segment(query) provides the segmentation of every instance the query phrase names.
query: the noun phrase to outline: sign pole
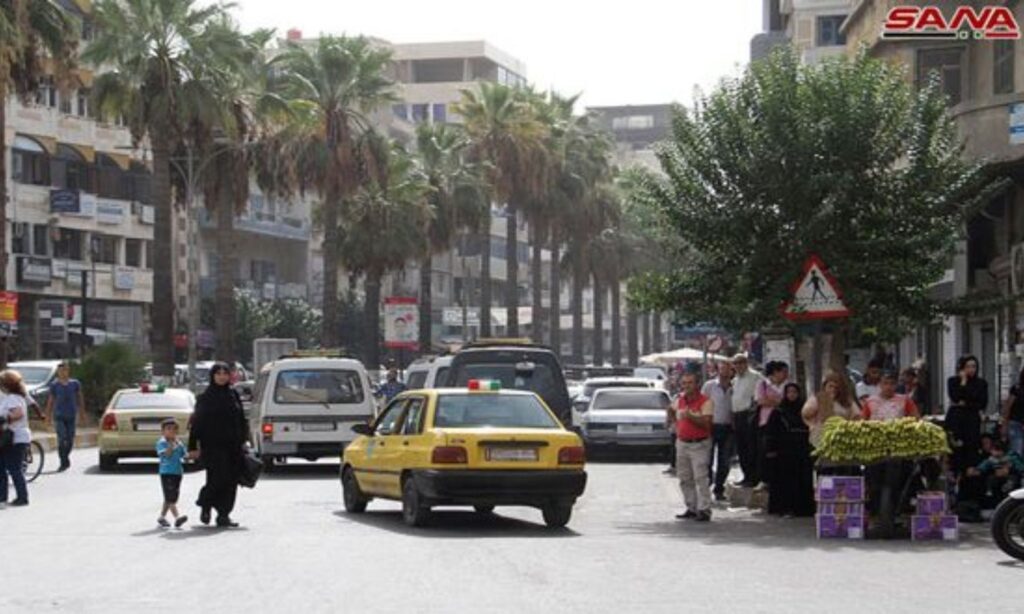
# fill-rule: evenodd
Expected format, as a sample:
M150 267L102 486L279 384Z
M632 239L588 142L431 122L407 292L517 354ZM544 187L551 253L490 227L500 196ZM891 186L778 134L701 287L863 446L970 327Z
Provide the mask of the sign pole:
M88 271L83 269L81 272L81 284L82 288L81 293L82 304L81 317L81 336L79 357L84 358L87 346L88 293Z
M821 384L823 376L822 369L823 348L822 347L822 328L823 330L822 320L816 320L813 327L812 356L812 368L811 372L812 380L812 390L816 389ZM811 390L807 392L810 394Z

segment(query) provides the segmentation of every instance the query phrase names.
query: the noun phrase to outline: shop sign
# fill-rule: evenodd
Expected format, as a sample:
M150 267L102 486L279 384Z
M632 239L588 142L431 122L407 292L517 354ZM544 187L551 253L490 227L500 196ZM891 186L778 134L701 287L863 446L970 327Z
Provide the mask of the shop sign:
M127 267L117 266L114 272L114 290L130 290L134 289L135 281L134 269Z
M51 264L51 274L53 278L62 279L66 279L68 274L68 262L64 260L60 260L54 259Z
M418 300L414 297L386 297L384 303L385 333L385 347L408 349L414 350L418 349Z
M50 285L52 277L52 269L50 259L24 256L18 259L17 275L18 283L23 284Z
M16 324L18 319L18 306L19 296L17 292L0 292L0 323L7 324Z
M1024 144L1024 103L1017 103L1009 105L1009 141L1011 145L1019 145Z
M118 225L124 222L126 214L126 209L124 204L116 202L104 200L99 200L96 206L96 219L99 224Z
M68 342L67 319L68 305L67 301L41 300L37 303L37 311L39 331L39 341L43 343L64 344Z
M141 208L141 212L140 219L141 223L149 225L153 225L155 222L155 210L153 206L143 205Z

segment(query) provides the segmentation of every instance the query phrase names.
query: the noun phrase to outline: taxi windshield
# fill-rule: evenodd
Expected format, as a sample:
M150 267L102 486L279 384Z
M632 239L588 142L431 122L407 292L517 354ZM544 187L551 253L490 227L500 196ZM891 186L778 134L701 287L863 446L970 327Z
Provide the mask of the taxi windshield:
M598 410L662 410L669 404L668 396L664 392L653 390L604 390L596 397L593 404L593 409Z
M190 396L179 394L131 392L123 394L118 397L114 405L114 410L137 409L181 409L185 410L193 408Z
M462 395L443 395L439 397L433 426L440 428L473 428L480 427L557 429L561 427L535 397L523 395L466 394Z

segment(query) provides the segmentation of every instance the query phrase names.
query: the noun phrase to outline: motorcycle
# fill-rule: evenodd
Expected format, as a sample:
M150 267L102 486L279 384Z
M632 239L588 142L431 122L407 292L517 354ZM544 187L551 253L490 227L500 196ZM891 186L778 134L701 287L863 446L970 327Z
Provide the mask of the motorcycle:
M1024 562L1024 487L1010 493L1008 497L997 507L992 519L991 531L994 539L999 548L1009 555Z

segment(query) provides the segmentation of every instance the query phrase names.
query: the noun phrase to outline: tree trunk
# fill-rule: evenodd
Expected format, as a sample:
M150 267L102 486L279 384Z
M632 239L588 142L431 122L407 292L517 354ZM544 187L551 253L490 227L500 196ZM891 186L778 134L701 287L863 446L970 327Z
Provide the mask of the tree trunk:
M532 236L531 245L532 252L531 271L532 313L531 338L537 344L543 343L544 338L545 315L543 310L542 275L542 244L538 232L531 227Z
M635 309L631 306L627 304L627 341L628 363L631 367L639 365L639 347L638 330L639 318Z
M7 291L8 252L7 247L7 167L6 160L7 150L5 126L6 120L7 89L5 84L0 83L0 290ZM0 369L6 368L8 357L8 342L5 338L0 340ZM23 350L22 356L26 355Z
M506 229L506 275L505 298L507 317L506 337L519 337L518 314L518 242L517 211L515 205L510 202L507 206Z
M480 236L480 256L481 260L480 273L480 298L479 317L480 321L479 336L485 338L492 336L491 317L492 293L491 266L491 217L489 212L484 223L484 228Z
M648 312L644 312L641 316L641 327L642 347L641 351L643 355L651 354L651 314Z
M560 245L552 239L551 249L549 304L549 316L550 346L559 358L562 358L561 332L560 283Z
M155 211L153 281L153 300L151 308L151 339L154 376L172 377L175 373L174 364L175 298L173 271L177 268L175 264L172 233L174 223L171 199L170 174L170 146L165 128L158 127L150 132L153 161L153 183L152 198Z
M663 351L664 347L664 341L662 331L662 315L659 311L651 315L653 320L652 329L652 343L653 351L657 353Z
M431 332L432 324L432 256L428 254L420 261L420 293L419 316L419 352L430 352L432 348L432 336Z
M593 364L600 366L604 364L603 330L605 289L602 284L599 276L593 275L593 293L594 297L593 318L593 332L592 336L593 346Z
M380 316L381 276L380 272L367 272L364 283L366 296L364 308L365 320L364 325L368 335L366 350L366 363L367 369L377 369L381 362L381 354L380 350L381 342Z
M585 282L582 262L580 256L574 254L573 259L572 304L572 360L574 364L580 365L584 364L584 341L583 318L583 294Z
M217 264L216 296L215 307L217 358L231 364L237 360L235 345L235 327L236 319L234 295L237 247L234 225L235 213L233 194L230 189L220 190L220 202L216 203L217 217L217 236L216 240Z
M323 348L336 348L339 344L339 311L338 283L340 236L338 225L340 196L336 187L332 187L333 181L328 184L327 195L322 204L324 232L323 250L324 270L322 306L323 313L321 337ZM366 368L375 368L374 365Z
M622 362L621 339L621 293L620 282L616 277L610 285L611 303L611 364L618 367Z

